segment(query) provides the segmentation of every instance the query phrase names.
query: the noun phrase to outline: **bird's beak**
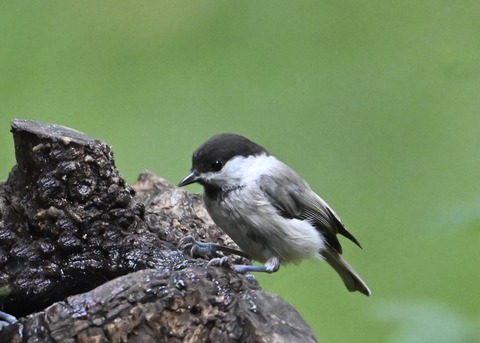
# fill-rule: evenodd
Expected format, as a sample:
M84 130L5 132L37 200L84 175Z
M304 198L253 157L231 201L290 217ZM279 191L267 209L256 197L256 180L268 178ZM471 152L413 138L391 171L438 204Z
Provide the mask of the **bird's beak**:
M200 177L194 170L184 177L184 179L179 183L178 187L182 187L199 181L200 179Z

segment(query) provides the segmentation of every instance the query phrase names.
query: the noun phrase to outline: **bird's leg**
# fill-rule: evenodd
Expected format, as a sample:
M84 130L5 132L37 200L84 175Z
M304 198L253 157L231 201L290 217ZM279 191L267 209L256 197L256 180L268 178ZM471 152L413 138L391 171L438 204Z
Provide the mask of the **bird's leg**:
M249 259L249 256L242 251L230 248L219 244L211 243L205 243L197 241L192 236L188 236L181 239L178 245L179 249L186 249L190 248L190 254L193 256L197 254L214 256L219 251L240 256ZM278 271L280 267L280 260L276 257L271 257L263 266L247 265L233 265L232 268L237 272L241 274L245 274L249 272L261 272L272 273ZM220 266L228 264L228 257L212 258L208 263L207 266Z
M178 245L179 249L186 249L190 248L190 252L191 256L198 255L210 255L212 256L217 255L217 252L220 251L244 257L245 258L249 258L245 253L239 250L233 249L219 244L211 243L205 243L195 240L192 236L188 236L181 239Z
M5 326L7 326L16 322L17 322L17 319L13 316L9 314L2 311L0 311L0 329Z
M280 267L280 260L276 257L271 257L263 266L247 265L234 265L233 268L235 271L239 273L244 274L248 272L261 272L272 273L278 271Z

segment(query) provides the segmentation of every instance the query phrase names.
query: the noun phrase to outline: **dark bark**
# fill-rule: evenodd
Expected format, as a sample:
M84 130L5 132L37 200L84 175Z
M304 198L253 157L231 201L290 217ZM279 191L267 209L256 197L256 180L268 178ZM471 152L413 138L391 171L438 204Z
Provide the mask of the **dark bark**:
M229 268L205 267L205 259L194 259L176 248L178 241L188 234L209 242L233 244L210 220L198 195L188 193L149 173L142 173L135 185L129 186L116 169L111 149L105 143L68 128L26 120L14 120L12 125L17 163L6 182L0 184L0 298L5 312L24 318L0 331L0 341L91 342L117 341L162 342L315 342L312 332L295 310L279 298L265 293L247 278L233 273Z

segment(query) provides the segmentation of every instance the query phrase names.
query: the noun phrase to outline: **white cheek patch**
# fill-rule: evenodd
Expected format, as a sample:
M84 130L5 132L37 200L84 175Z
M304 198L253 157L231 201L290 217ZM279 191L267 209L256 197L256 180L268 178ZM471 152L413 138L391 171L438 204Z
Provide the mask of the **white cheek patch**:
M202 177L206 182L214 184L222 188L228 188L232 186L244 185L255 180L260 175L262 175L273 169L278 162L273 156L269 156L265 154L259 155L245 157L241 156L235 157L228 161L222 169L218 172L209 172L202 175Z
M246 157L240 156L234 158L227 162L221 172L224 175L237 182L246 183L259 176L267 173L277 165L278 161L275 157L264 154Z

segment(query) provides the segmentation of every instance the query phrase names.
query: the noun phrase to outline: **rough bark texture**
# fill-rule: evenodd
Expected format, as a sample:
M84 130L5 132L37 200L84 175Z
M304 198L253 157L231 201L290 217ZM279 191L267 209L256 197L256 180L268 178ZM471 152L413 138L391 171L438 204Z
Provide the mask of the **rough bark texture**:
M128 186L115 167L112 151L105 143L68 128L26 120L14 120L12 125L17 163L6 182L0 184L0 299L4 311L24 318L0 331L0 342L288 342L316 342L311 330L294 309L278 297L265 293L253 282L227 268L207 267L204 259L195 259L176 248L178 241L186 235L192 235L206 241L233 244L210 220L198 195L188 193L149 173L142 173L134 186Z

